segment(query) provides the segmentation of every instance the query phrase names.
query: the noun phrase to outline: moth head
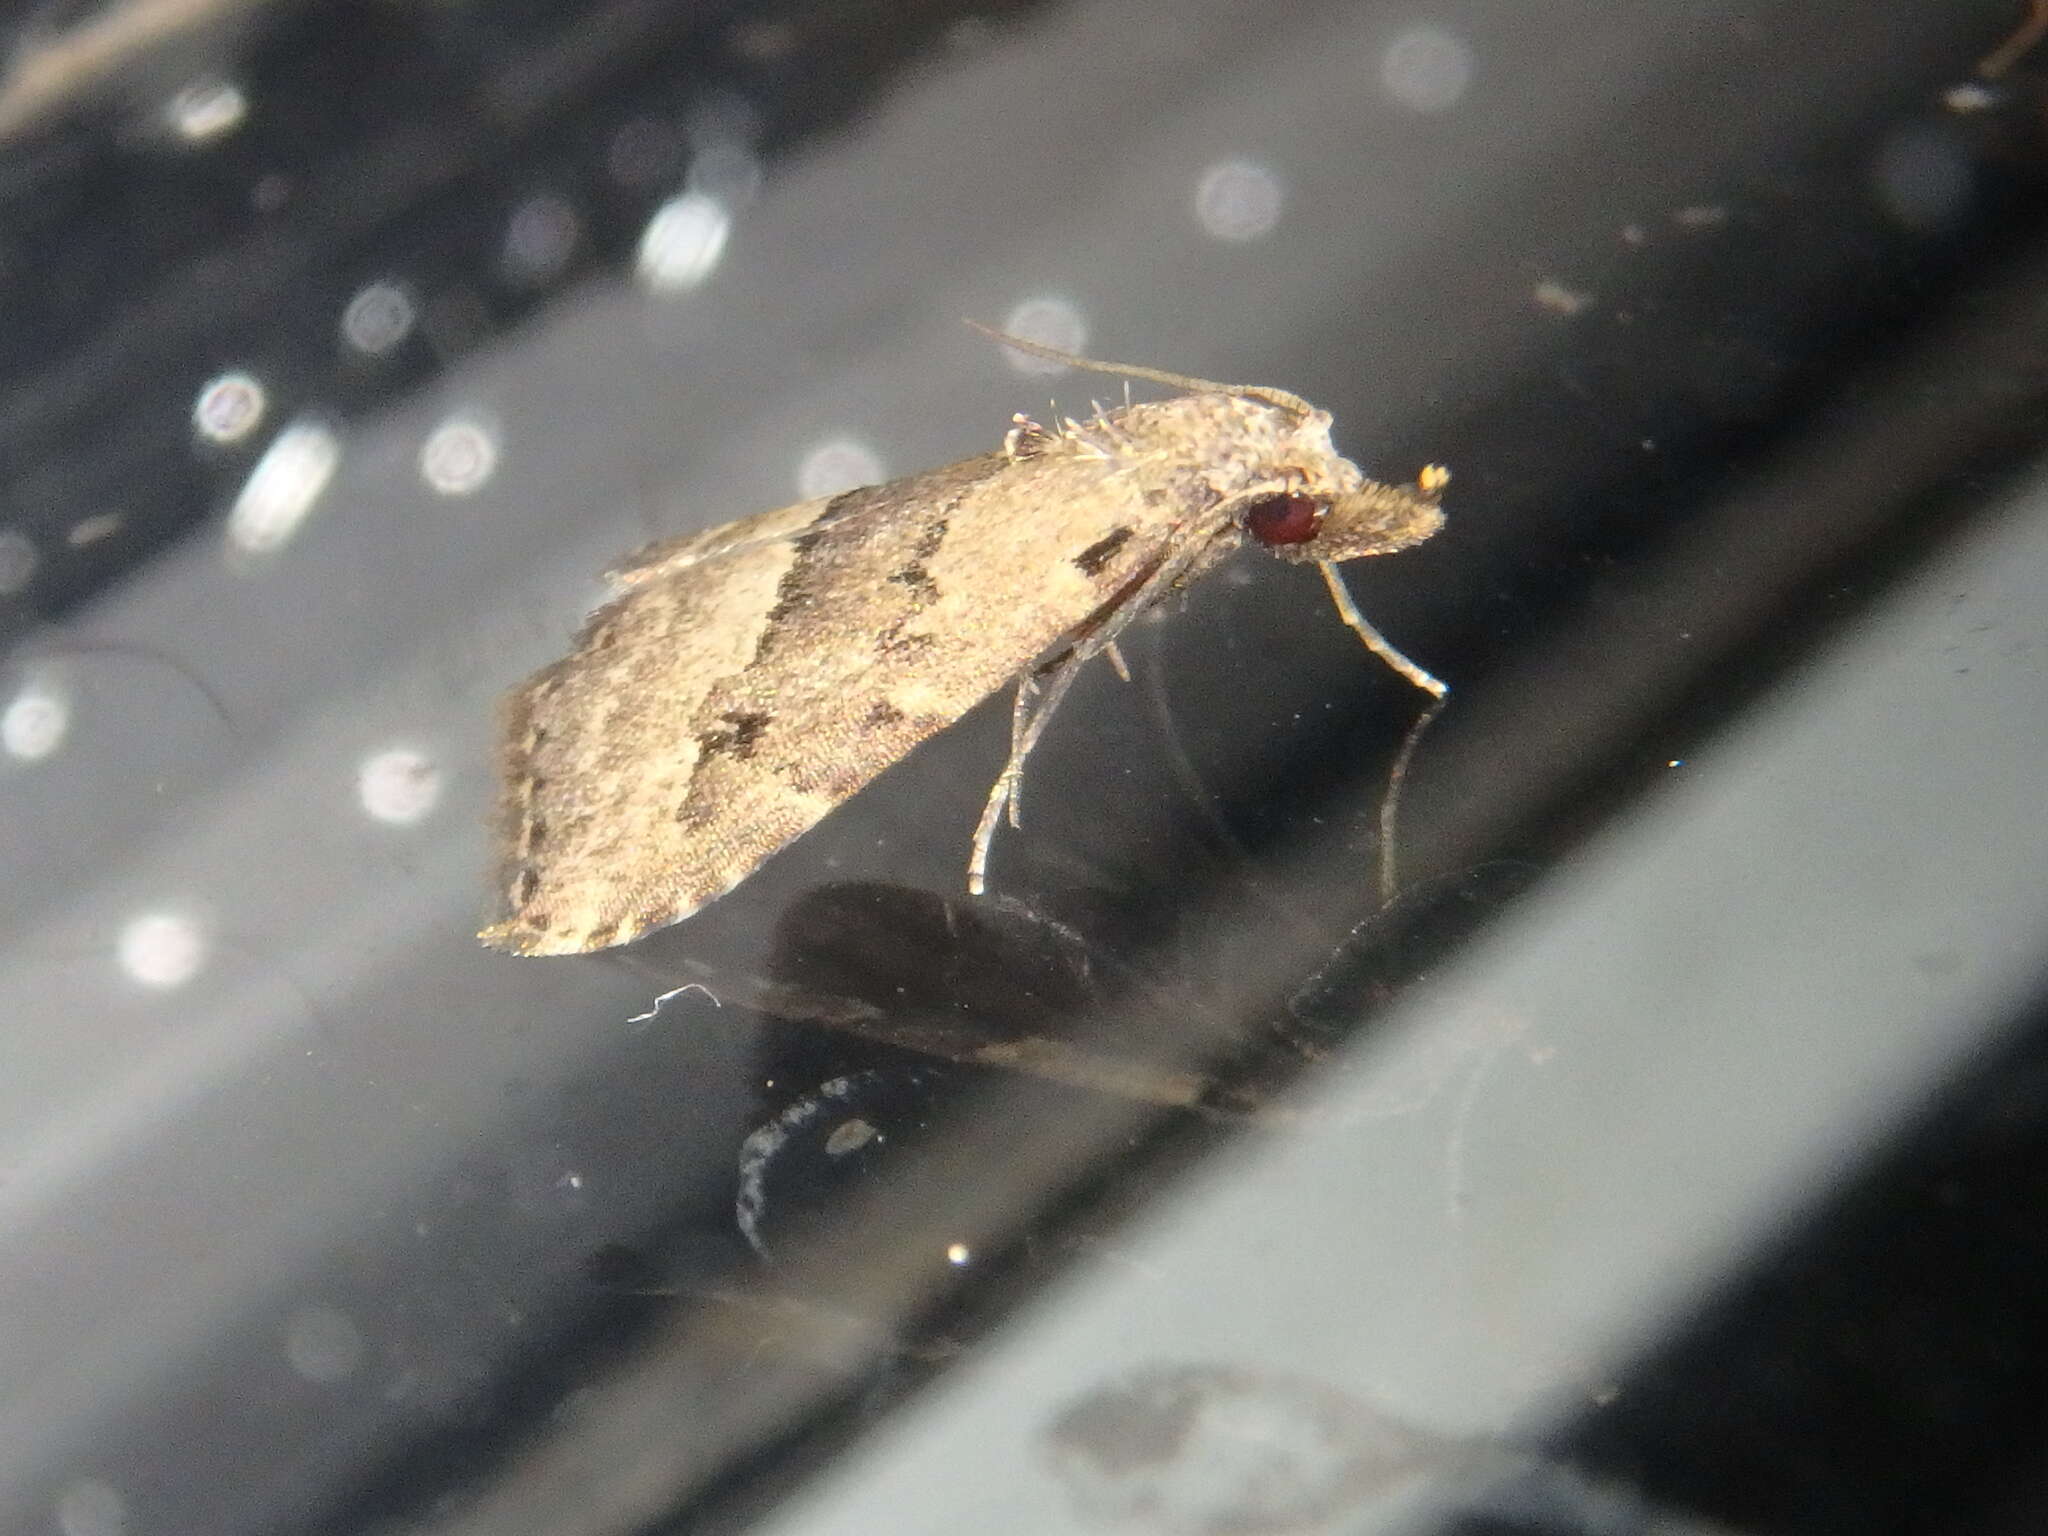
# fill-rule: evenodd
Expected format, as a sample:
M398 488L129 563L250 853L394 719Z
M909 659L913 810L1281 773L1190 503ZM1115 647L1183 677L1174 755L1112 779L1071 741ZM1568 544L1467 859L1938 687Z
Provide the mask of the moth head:
M1397 552L1425 541L1444 525L1440 496L1451 475L1443 466L1428 465L1411 485L1396 486L1365 479L1357 489L1331 493L1306 484L1254 495L1239 508L1238 519L1247 536L1276 557L1295 562L1339 562L1365 556Z

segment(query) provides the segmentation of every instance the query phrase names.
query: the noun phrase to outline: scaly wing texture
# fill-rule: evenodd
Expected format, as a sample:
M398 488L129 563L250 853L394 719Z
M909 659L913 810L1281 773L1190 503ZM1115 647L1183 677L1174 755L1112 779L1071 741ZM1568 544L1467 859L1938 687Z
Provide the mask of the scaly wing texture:
M1122 436L1109 442L1058 437L1018 461L999 453L649 547L614 576L621 595L594 614L568 657L536 674L507 702L495 918L484 942L529 955L600 950L684 917L726 891L922 740L954 721L1061 638L1074 632L1165 558L1188 504L1152 471L1173 462Z

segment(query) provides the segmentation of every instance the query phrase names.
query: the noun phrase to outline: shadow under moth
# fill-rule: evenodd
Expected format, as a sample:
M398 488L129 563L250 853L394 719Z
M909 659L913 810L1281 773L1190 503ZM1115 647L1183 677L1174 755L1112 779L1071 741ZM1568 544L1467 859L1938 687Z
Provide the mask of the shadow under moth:
M1014 827L1022 766L1083 665L1104 652L1122 670L1116 637L1139 615L1249 542L1284 560L1318 564L1340 614L1371 650L1416 686L1441 699L1446 688L1388 644L1353 605L1333 563L1410 548L1439 530L1445 470L1430 465L1410 487L1373 482L1330 445L1331 416L1283 389L1231 385L1079 358L990 331L1008 346L1076 367L1161 383L1184 393L1046 427L1020 414L998 451L885 483L814 500L647 546L609 576L614 596L589 619L570 653L513 691L504 710L493 910L483 943L525 956L596 952L681 920L732 888L892 764L1007 683L1016 683L1009 756L991 791L972 844L967 886L981 892L993 833L1007 811Z

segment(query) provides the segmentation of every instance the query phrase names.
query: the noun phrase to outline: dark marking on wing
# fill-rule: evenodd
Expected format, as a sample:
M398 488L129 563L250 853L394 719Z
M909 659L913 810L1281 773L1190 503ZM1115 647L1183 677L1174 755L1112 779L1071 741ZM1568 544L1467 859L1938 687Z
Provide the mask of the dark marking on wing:
M1101 571L1120 548L1132 538L1134 530L1129 527L1123 527L1114 530L1072 558L1072 563L1086 576L1093 577Z
M929 650L935 642L933 636L923 633L902 634L899 626L892 626L877 636L877 649L882 653L894 656L907 655Z
M935 555L943 544L949 526L948 519L941 516L925 528L914 545L908 562L889 577L890 581L911 588L919 608L938 599L940 593L926 563Z
M842 493L828 504L806 531L791 538L789 542L794 553L792 563L779 582L776 600L764 618L756 651L756 661L774 644L784 623L804 610L814 600L815 557L820 548L827 545L834 531L832 526L856 507L856 498L866 499L875 488L859 488Z
M883 728L897 724L906 718L903 712L885 700L881 700L872 705L865 718L863 724L868 729Z
M764 648L773 641L780 626L807 606L812 599L810 555L823 540L823 533L814 530L789 541L796 553L793 562L778 584L776 600L762 621L761 638Z
M730 711L720 716L729 728L708 730L699 734L700 763L722 753L743 760L752 757L757 743L772 721L772 717L764 713L739 711Z
M894 583L910 588L920 605L935 601L939 594L937 586L927 567L920 562L913 562L892 573L888 579Z

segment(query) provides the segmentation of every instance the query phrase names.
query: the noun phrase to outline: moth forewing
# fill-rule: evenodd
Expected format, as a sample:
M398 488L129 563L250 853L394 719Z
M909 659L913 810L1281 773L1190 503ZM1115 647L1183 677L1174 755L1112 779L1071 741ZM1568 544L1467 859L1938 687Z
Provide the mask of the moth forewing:
M1148 605L1207 571L1248 538L1284 558L1328 562L1408 547L1436 531L1438 471L1409 492L1371 482L1330 446L1328 416L1285 392L1190 382L1195 392L1046 428L1021 417L998 453L651 545L613 573L615 598L591 617L570 655L538 673L508 699L503 747L495 911L482 941L521 954L566 954L604 949L681 919L728 890L897 760L1009 681L1020 684L1010 752L975 836L969 884L979 890L995 825L1014 795L1024 761L1077 672ZM1427 677L1364 626L1367 643L1414 680Z

